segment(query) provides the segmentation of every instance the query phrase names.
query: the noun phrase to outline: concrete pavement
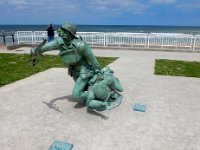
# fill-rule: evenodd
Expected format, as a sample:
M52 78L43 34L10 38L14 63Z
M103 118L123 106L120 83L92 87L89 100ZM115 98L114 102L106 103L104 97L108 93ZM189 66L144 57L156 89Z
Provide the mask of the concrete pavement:
M2 150L44 150L48 149L53 141L57 139L74 144L74 150L171 150L195 150L200 149L200 78L182 77L162 76L154 75L154 63L155 59L164 58L168 59L200 61L200 53L157 52L149 51L98 50L94 50L94 53L99 56L116 56L121 57L109 66L115 71L115 75L120 79L124 88L123 94L124 98L122 104L114 110L99 112L91 114L86 112L86 108L72 99L71 92L74 84L72 79L67 74L67 69L53 68L0 88L0 145ZM132 106L136 101L146 105L147 109L145 113L133 111ZM15 53L26 53L30 50L26 48L19 48ZM58 52L51 52L50 53L55 54Z

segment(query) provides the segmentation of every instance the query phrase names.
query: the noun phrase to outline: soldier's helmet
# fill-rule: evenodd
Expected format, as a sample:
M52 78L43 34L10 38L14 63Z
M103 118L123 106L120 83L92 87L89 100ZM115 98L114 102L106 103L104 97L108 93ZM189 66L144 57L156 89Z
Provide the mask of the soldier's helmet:
M76 33L76 27L73 23L68 22L64 23L61 27L63 29L69 31L75 38L76 36L75 37Z

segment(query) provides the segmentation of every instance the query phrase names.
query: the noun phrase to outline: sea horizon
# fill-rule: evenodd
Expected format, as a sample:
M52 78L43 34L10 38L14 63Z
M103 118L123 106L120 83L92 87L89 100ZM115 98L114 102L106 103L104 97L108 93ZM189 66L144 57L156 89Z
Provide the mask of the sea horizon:
M171 26L186 27L200 27L200 25L166 25L162 24L160 25L148 24L150 25L144 24L146 25L138 24L76 24L74 25L87 26ZM10 26L15 25L28 25L26 26L33 25L50 25L48 24L0 24L1 25L10 25L8 26L12 25ZM61 24L53 24L57 26L58 25L63 25Z
M200 34L200 26L190 26L170 25L89 25L77 24L77 32L122 32L141 33L174 33L193 34ZM7 32L26 31L44 31L47 29L48 25L48 24L6 24L2 25L1 23L0 28L0 32ZM56 30L62 25L57 24L54 25L55 30Z

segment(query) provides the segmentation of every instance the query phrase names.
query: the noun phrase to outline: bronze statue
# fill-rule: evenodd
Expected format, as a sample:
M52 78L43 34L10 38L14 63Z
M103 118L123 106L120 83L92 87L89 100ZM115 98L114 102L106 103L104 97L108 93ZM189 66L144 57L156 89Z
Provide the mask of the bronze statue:
M68 65L68 74L74 78L75 84L72 92L72 96L77 99L87 104L89 109L87 110L107 110L112 102L101 98L101 100L95 97L91 97L91 91L98 95L99 88L95 89L91 84L93 82L93 85L96 85L101 79L101 86L111 81L105 81L104 77L107 78L106 73L103 73L98 62L91 49L81 38L76 37L76 26L72 23L64 23L58 30L59 37L48 43L44 41L37 47L31 49L31 54L33 62L37 56L47 51L56 50L60 50L59 56L60 56L64 63ZM120 92L123 90L122 87L119 89L112 89L109 84L104 86L108 86L107 89L110 88L110 90L107 90L106 93L99 93L102 94L107 94L109 100L114 90L118 90ZM122 95L118 94L119 96L114 99L122 99ZM97 80L93 79L98 76L102 78ZM94 103L98 104L98 108ZM103 105L99 105L101 102ZM115 79L114 77L113 75L113 79Z

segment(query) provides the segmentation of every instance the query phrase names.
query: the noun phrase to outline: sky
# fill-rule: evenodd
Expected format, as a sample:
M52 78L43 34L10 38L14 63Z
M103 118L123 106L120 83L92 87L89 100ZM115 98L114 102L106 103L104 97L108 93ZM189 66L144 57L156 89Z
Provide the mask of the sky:
M200 26L200 0L0 0L0 24L47 24L52 23L57 24L61 24L66 21L81 25L165 25L188 26Z

